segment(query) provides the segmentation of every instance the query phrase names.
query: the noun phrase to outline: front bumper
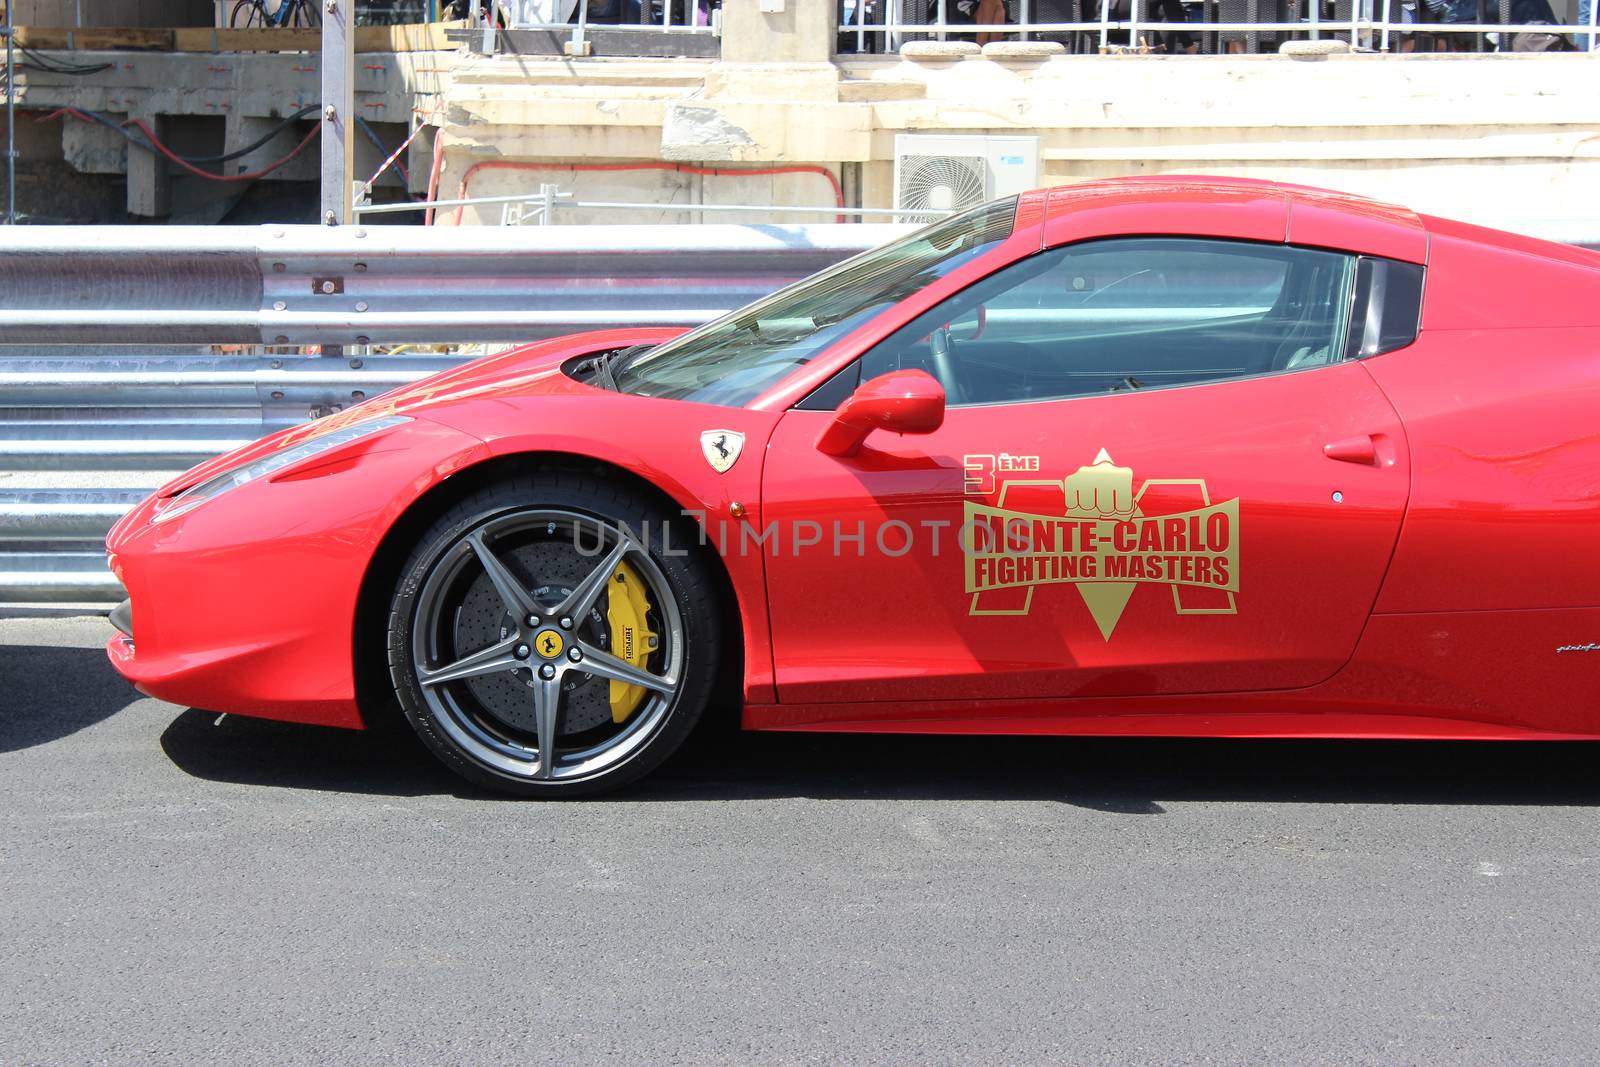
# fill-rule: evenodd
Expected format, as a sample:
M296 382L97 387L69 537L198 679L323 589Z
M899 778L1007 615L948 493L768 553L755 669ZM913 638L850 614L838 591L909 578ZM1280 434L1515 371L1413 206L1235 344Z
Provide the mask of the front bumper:
M115 526L107 542L113 568L130 595L112 622L120 631L107 645L113 666L143 693L177 704L280 720L360 728L353 669L355 616L361 588L376 549L397 518L423 494L488 451L475 437L420 419L378 436L324 464L286 470L285 476L254 481L164 523L149 522L160 503L151 497Z
M131 599L125 599L112 609L108 617L111 624L125 636L130 644L133 640L132 605Z

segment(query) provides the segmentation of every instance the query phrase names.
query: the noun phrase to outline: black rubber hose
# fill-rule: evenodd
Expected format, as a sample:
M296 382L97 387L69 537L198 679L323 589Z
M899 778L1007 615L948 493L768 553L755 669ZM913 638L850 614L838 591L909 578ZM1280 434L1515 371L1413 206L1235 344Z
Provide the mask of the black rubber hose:
M281 121L278 125L248 146L223 154L208 156L179 156L187 162L198 164L207 163L225 163L245 156L261 148L290 125L309 114L318 110L319 106L313 104L305 107ZM145 139L113 119L92 111L83 111L89 118L118 132L135 145L149 151L155 150Z

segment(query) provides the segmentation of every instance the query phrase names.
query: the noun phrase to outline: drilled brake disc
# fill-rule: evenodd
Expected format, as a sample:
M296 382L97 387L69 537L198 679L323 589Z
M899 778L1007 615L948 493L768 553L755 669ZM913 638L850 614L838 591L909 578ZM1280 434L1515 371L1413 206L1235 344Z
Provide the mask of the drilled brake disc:
M558 603L592 570L597 560L580 556L565 542L537 542L501 552L501 558L533 594L543 603ZM467 679L465 686L486 712L518 732L536 733L532 667ZM514 622L486 574L480 574L470 585L462 601L455 624L456 649L468 650L485 647L511 636ZM557 726L558 737L577 734L612 721L608 681L575 672L569 673ZM575 620L575 626L590 642L604 649L610 646L605 617L598 606L584 620Z

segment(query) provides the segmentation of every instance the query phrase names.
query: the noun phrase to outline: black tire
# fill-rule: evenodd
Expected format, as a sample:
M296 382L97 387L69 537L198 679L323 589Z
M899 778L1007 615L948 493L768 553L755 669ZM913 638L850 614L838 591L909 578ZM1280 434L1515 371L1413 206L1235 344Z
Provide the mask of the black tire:
M553 798L585 796L617 789L652 771L678 749L699 721L715 686L720 664L721 622L709 558L692 525L622 487L561 470L512 479L478 490L435 519L401 569L388 620L387 647L391 681L405 716L426 746L447 766L475 784L512 795ZM610 549L622 553L653 604L645 670L676 686L671 693L648 691L635 717L615 725L595 713L598 692L584 687L611 683L586 671L601 669L612 650L600 598L611 604L609 584L587 605L580 605L550 660L537 646L560 621L554 615L516 615L511 595L494 582L482 552L499 561L538 613L549 611L553 600L575 601L587 583L624 579L566 542L565 516L573 516L571 531L607 529ZM424 675L450 674L466 662L503 647L515 647L482 673L425 684ZM553 760L537 751L544 706L556 708L549 721ZM561 672L541 685L538 671ZM617 729L620 740L604 741L604 731ZM529 690L527 710L522 708L522 686ZM581 663L566 660L588 651ZM528 752L526 767L514 757Z
M255 28L265 26L266 18L264 10L256 0L239 0L232 9L229 23L231 28Z

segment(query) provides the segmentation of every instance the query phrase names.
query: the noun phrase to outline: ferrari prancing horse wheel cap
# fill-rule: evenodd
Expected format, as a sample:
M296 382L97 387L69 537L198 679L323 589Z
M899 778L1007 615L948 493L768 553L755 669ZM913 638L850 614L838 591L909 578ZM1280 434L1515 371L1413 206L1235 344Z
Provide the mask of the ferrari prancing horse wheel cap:
M533 641L535 651L542 659L551 660L559 658L565 647L565 641L559 630L553 629L545 629L536 634Z

